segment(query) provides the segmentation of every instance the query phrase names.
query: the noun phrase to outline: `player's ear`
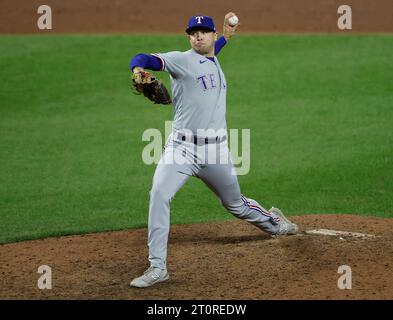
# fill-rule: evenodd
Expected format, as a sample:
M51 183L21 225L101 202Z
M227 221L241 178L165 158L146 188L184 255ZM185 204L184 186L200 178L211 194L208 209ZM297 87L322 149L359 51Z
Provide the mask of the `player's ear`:
M215 32L214 37L215 41L217 41L218 34L219 33Z

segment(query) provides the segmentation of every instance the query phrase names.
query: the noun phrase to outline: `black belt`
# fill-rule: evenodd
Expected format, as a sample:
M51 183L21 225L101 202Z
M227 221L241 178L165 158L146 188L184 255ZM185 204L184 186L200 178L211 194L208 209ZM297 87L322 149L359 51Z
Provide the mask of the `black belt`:
M226 136L222 136L210 137L203 137L191 136L187 136L183 134L178 133L176 138L182 141L186 141L191 142L197 145L210 144L220 143L226 140Z

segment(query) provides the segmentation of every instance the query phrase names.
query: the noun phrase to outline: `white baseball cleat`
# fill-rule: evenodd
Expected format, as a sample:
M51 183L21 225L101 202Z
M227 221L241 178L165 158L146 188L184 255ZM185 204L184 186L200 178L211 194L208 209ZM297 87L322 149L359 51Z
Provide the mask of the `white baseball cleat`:
M275 214L280 217L279 228L276 234L273 235L293 235L297 234L299 230L298 226L287 219L280 209L273 207L269 210L269 211Z
M165 281L169 279L169 274L166 269L164 270L151 266L145 271L143 275L131 281L130 285L133 287L143 288L144 287L148 287L161 282Z

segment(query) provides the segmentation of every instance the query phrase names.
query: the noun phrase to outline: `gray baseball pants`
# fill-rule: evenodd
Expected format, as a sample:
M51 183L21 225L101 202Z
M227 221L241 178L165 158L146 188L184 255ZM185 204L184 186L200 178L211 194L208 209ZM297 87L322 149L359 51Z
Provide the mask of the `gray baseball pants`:
M182 141L177 134L173 133L169 138L161 158L156 168L150 193L148 228L148 244L150 265L162 269L166 269L167 249L170 226L170 202L177 192L184 184L190 176L198 177L216 194L225 208L236 217L247 221L269 234L275 234L278 229L279 217L260 206L255 200L244 197L241 192L226 140L220 143L196 144L190 141Z

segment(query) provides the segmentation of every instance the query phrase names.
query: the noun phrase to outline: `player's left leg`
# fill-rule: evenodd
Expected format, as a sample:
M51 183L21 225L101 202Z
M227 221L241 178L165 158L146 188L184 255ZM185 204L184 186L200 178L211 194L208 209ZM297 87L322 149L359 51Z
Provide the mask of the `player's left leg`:
M148 287L160 282L165 281L169 279L169 274L167 271L167 249L170 226L170 201L193 173L194 166L187 157L190 157L189 153L185 153L187 150L185 146L181 145L173 140L171 135L161 158L157 166L154 174L152 187L150 191L149 213L148 224L148 241L150 266L141 276L136 278L131 282L131 286L136 287Z

